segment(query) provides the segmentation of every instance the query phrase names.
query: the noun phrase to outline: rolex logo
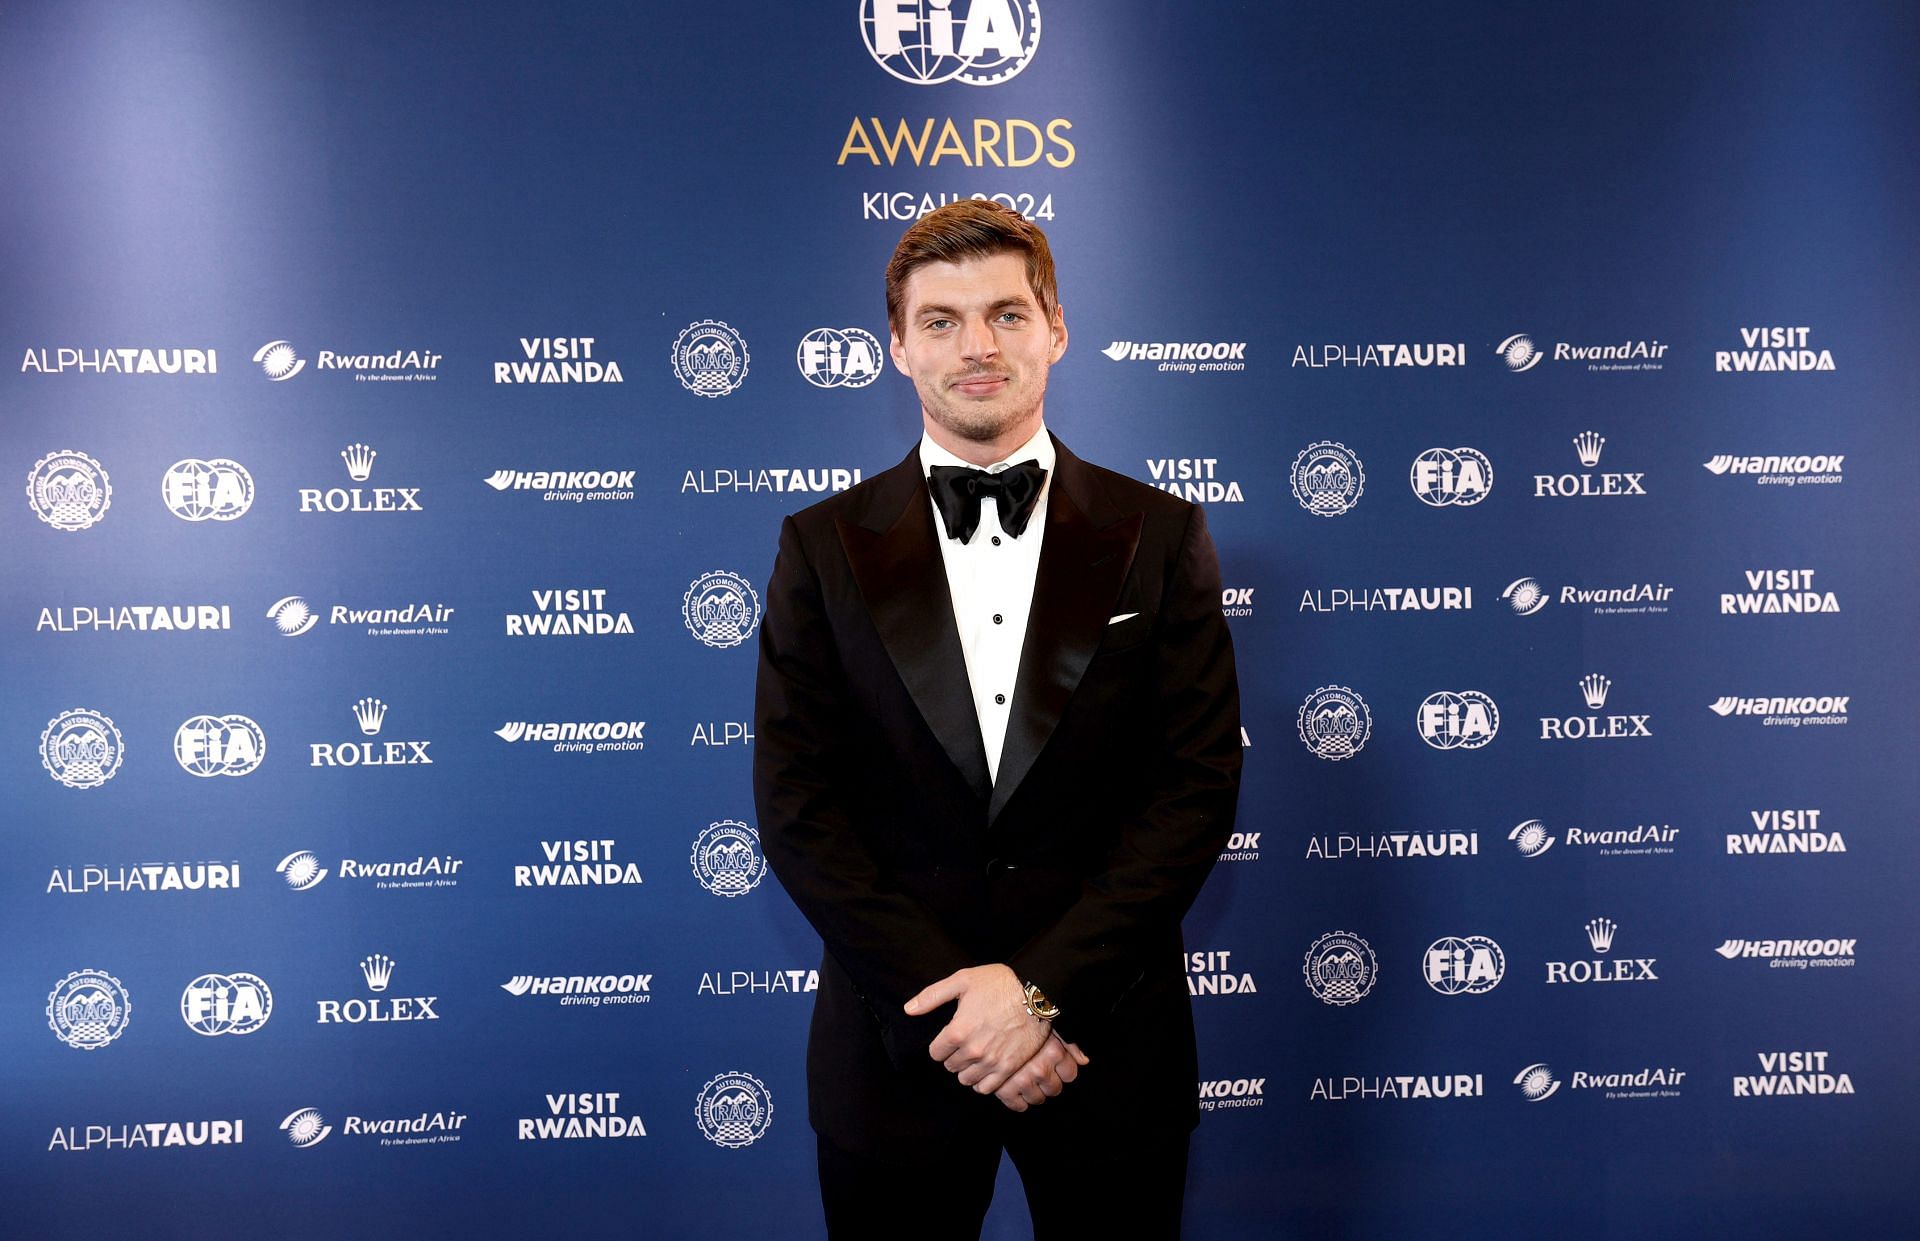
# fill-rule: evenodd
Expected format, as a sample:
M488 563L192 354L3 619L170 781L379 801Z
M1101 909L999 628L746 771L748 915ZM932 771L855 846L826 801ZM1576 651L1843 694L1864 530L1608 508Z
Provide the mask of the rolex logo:
M393 959L383 954L376 953L362 960L360 966L369 989L377 993L386 991L395 964Z
M369 477L374 460L378 455L377 451L364 444L351 444L340 453L345 462L351 479L355 481L364 481Z
M370 736L379 735L387 708L383 701L373 698L362 698L353 705L353 712L363 734Z
M1581 679L1579 683L1586 705L1593 710L1599 710L1604 707L1611 687L1611 679L1598 673L1591 673Z
M1573 441L1580 461L1583 466L1590 468L1598 464L1606 439L1591 431L1587 431L1575 436Z
M1601 916L1589 921L1585 925L1586 932L1593 950L1599 953L1609 952L1617 926L1611 919Z

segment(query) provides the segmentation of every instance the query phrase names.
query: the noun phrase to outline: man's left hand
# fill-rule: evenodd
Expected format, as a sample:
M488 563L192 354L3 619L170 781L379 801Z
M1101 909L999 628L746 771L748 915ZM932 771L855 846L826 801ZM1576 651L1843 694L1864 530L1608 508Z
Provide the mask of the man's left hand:
M957 1075L959 1082L983 1094L995 1094L1011 1075L1028 1062L1049 1036L1051 1025L1032 1016L1025 1008L1023 987L1014 972L1003 963L964 968L926 987L905 1004L909 1016L921 1016L948 1002L958 1001L956 1014L929 1046L929 1055Z

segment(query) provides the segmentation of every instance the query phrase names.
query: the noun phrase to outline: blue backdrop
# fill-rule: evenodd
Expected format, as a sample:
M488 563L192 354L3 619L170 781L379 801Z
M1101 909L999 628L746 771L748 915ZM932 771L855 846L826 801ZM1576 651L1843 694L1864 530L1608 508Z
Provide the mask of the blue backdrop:
M999 195L1049 230L1073 345L1054 373L1048 424L1081 455L1204 501L1219 547L1244 688L1247 767L1237 836L1186 925L1203 1075L1187 1220L1192 1237L1879 1237L1911 1228L1916 844L1914 370L1916 20L1909 5L1167 5L1069 0L541 7L468 5L10 3L1 19L0 374L1 757L8 825L0 858L0 1232L182 1237L247 1226L287 1237L820 1236L801 1056L818 943L759 859L749 785L753 629L781 515L898 461L919 431L910 384L861 367L886 333L879 272L906 222L947 197ZM1008 1179L988 1235L1026 1230Z

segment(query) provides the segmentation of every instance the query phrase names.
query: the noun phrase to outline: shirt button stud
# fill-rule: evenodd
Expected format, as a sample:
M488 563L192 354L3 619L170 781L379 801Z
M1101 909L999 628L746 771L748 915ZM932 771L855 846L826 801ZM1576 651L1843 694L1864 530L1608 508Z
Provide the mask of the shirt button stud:
M997 546L1001 545L1002 540L1001 540L1000 536L992 536L991 539L992 545Z
M994 700L997 705L1004 705L1006 701L1006 698L1004 694L996 694Z
M998 625L1003 623L1003 616L1000 614L994 614L992 618L994 624Z

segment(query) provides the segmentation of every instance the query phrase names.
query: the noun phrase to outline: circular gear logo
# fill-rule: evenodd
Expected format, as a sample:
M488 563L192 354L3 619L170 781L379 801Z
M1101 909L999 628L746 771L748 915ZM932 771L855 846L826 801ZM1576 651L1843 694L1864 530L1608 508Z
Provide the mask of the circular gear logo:
M689 325L676 338L671 357L674 372L682 386L700 396L714 398L726 396L739 388L748 373L750 357L744 337L723 321L703 320Z
M758 833L754 828L737 821L727 820L712 824L700 833L693 846L690 861L694 874L704 888L714 894L726 897L736 897L751 891L759 885L766 872L766 864L760 849Z
M82 1050L96 1050L107 1046L125 1032L131 1009L129 996L119 980L102 971L87 969L70 973L50 992L45 1010L50 1028L64 1044Z
M174 741L175 756L182 769L197 777L243 776L255 770L264 759L266 744L263 731L250 718L240 715L197 715L179 725Z
M26 493L32 508L41 520L59 530L76 531L88 528L104 517L110 506L112 491L107 472L102 464L82 452L63 450L38 459L27 476Z
M1378 976L1377 960L1369 944L1361 937L1341 930L1320 936L1307 952L1303 968L1306 984L1315 997L1330 1005L1343 1006L1353 1004L1370 993Z
M1297 501L1313 515L1328 517L1343 515L1354 507L1364 491L1365 475L1360 459L1342 443L1322 440L1299 452L1292 465L1290 477L1292 490Z
M191 981L183 991L180 1004L182 1018L189 1028L202 1036L243 1035L255 1032L266 1024L273 1010L273 995L264 980L246 971L230 974L204 974Z
M1367 705L1358 693L1344 686L1330 685L1315 690L1304 701L1298 713L1298 728L1302 741L1318 757L1332 761L1350 758L1362 749L1370 737L1371 719Z
M727 1072L714 1077L705 1084L696 1101L695 1116L702 1133L718 1146L737 1149L750 1145L764 1135L771 1123L773 1108L770 1092L759 1079L745 1072Z
M804 335L796 350L796 363L801 374L811 385L822 388L860 388L872 383L880 375L882 355L879 340L872 334L858 327L818 328Z
M756 591L745 577L726 571L713 571L694 580L683 597L683 619L689 631L704 644L717 648L728 648L740 645L753 633L762 614Z
M1498 708L1490 697L1478 691L1440 691L1429 695L1424 699L1417 713L1416 723L1422 739L1431 747L1442 750L1477 749L1487 744L1497 735L1499 720Z
M1495 988L1504 977L1505 955L1498 944L1484 936L1472 935L1465 937L1443 937L1430 945L1423 959L1423 976L1432 989L1444 995L1482 994Z
M884 0L861 0L859 23L867 49L879 66L900 81L923 86L955 81L974 86L995 86L1021 73L1036 52L1041 32L1041 15L1036 0Z
M1416 497L1431 507L1467 507L1477 504L1489 494L1494 479L1490 460L1483 453L1468 447L1443 448L1437 447L1421 453L1415 458L1410 471L1410 483Z
M184 459L169 467L162 479L162 499L168 509L177 517L190 522L235 520L250 509L255 493L254 484L248 471L238 463L229 459Z
M109 717L93 710L73 709L62 713L49 722L41 737L42 764L52 777L68 787L79 789L98 787L117 773L123 760L123 744L120 732Z

